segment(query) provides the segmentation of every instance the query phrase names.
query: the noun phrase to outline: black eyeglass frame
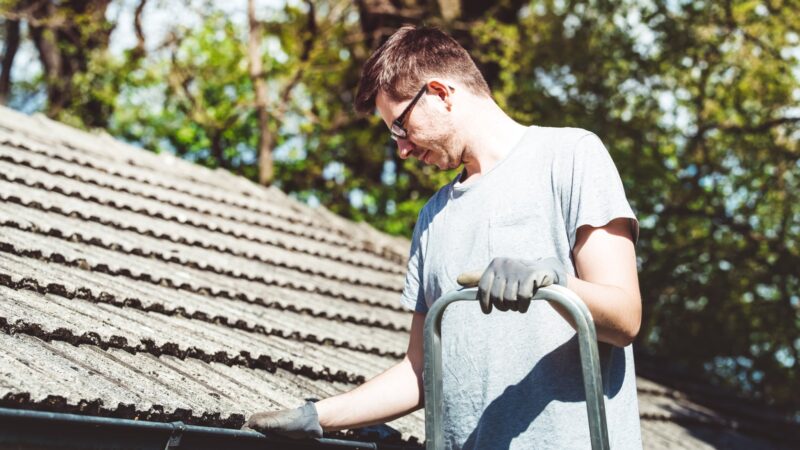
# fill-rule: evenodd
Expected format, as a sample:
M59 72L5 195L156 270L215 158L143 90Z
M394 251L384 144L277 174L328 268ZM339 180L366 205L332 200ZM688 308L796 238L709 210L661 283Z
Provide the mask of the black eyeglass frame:
M390 130L391 138L395 141L399 139L406 139L408 135L408 132L404 126L404 122L417 102L427 90L427 82L419 91L412 100L401 113L392 123Z

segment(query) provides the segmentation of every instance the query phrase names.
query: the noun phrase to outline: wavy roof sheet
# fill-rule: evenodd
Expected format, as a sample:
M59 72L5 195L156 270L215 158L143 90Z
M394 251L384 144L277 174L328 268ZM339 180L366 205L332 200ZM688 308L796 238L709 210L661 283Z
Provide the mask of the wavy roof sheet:
M89 134L39 116L30 117L0 107L0 349L0 406L161 421L180 420L192 424L239 428L248 414L265 409L295 407L308 397L322 398L346 391L385 370L404 356L411 315L399 306L408 242L379 233L367 225L351 223L321 208L309 208L273 188L263 188L223 171L212 171L167 155L158 155L124 144L105 135ZM765 443L735 433L732 420L656 383L639 379L644 443L651 448L699 448L720 443ZM420 411L388 424L401 432L394 440L412 444L424 441L424 413Z

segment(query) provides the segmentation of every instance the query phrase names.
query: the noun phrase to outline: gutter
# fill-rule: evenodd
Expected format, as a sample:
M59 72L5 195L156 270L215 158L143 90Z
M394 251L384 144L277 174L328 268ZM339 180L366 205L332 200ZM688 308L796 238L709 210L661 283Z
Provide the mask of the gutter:
M253 431L196 426L177 422L166 423L49 412L0 408L0 448L36 449L45 448L60 448L162 450L177 449L256 449L260 450L277 449L295 449L299 450L326 449L362 449L385 450L418 449L420 446L352 441L327 438L300 440L269 436Z

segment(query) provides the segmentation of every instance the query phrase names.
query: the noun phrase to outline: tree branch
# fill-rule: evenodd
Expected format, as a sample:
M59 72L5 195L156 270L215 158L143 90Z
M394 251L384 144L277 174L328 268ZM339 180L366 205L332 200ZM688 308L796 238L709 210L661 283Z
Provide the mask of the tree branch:
M800 123L800 117L783 117L765 121L765 122L756 125L743 126L728 124L711 124L707 126L707 129L715 128L721 131L730 132L736 134L740 134L761 133L779 125Z
M147 0L140 0L140 1L135 10L134 21L134 29L137 39L137 44L133 51L133 59L137 60L141 58L145 55L145 38L143 30L141 17L144 9L147 3Z

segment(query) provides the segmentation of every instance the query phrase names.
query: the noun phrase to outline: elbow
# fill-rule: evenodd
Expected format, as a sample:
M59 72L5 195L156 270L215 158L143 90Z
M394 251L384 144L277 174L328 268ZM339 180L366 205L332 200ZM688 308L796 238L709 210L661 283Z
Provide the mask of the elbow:
M625 347L633 343L639 334L641 327L641 307L639 306L629 319L618 331L615 341L613 344L619 347Z
M619 347L625 347L633 343L638 335L640 328L640 322L637 322L635 325L630 327L623 330L620 330L615 340L612 344Z
M633 343L638 335L640 326L640 321L635 323L623 324L619 324L608 327L603 330L597 329L598 335L598 341L604 342L618 347L623 348Z
M618 321L609 334L608 342L618 347L625 347L633 343L637 337L640 331L642 322L642 314L641 301L638 297L628 305L630 306L624 315L619 317Z

